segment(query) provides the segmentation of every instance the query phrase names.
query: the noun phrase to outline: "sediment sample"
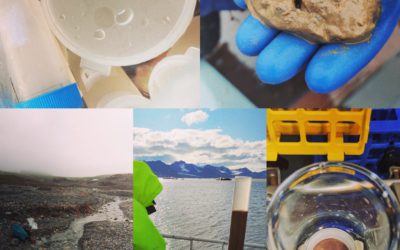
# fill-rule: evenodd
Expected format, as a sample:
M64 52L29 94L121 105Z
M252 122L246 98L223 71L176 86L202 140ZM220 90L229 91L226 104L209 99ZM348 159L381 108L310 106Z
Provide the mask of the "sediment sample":
M246 0L247 5L252 15L268 26L277 29L292 33L314 43L358 43L363 42L369 39L378 19L380 15L380 0Z

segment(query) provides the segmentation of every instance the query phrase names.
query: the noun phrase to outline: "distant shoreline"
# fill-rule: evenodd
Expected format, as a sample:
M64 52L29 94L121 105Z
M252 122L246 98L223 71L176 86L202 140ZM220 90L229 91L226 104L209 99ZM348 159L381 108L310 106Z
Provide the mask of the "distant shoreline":
M30 177L34 177L53 178L64 178L73 180L74 179L85 179L100 178L104 178L119 175L133 175L133 173L123 173L107 174L103 175L85 176L69 176L53 175L45 173L36 172L24 171L14 172L10 171L6 171L0 170L0 175L14 175Z

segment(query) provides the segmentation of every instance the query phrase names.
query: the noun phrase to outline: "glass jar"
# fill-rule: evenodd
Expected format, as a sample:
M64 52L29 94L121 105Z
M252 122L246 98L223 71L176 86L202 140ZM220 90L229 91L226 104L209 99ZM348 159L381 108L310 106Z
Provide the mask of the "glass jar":
M298 170L283 182L276 191L269 205L267 212L268 238L268 250L312 250L325 249L323 245L330 242L330 249L362 250L398 250L400 235L400 217L399 204L393 193L377 175L357 165L346 163L317 163ZM332 248L334 244L338 246Z

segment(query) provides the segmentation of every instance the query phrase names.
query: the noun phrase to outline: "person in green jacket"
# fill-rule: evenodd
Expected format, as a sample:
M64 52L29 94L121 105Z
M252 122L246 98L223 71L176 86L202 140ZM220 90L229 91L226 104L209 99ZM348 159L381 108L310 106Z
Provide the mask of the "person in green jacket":
M161 192L163 188L158 178L152 171L150 167L144 162L138 161L134 161L133 195L133 249L138 250L162 250L166 249L166 242L149 217L150 214L156 211L154 206L155 204L154 200Z

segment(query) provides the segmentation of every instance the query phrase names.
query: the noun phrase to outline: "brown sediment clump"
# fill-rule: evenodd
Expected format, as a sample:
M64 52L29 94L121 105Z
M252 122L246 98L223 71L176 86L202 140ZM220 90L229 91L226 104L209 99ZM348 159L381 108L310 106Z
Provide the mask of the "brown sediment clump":
M314 250L349 250L349 248L343 243L342 242L335 239L328 239L323 241L322 241L314 247Z
M359 43L369 39L378 19L380 15L380 0L246 0L247 5L252 15L268 26L295 34L311 42L320 43Z

